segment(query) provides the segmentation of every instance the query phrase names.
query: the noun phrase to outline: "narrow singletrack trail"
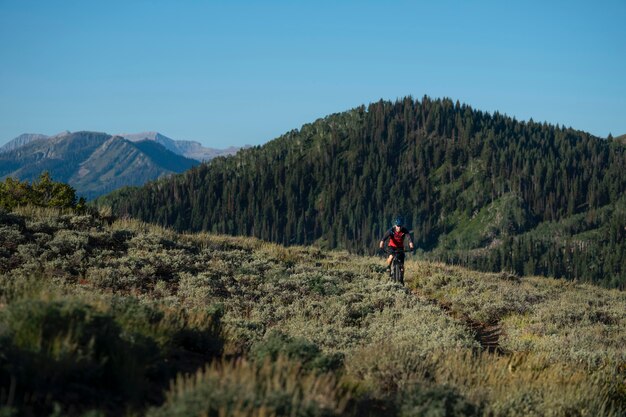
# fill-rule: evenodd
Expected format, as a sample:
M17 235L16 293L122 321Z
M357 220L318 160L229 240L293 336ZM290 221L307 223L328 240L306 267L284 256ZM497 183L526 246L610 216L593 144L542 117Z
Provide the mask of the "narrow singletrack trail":
M476 323L471 326L475 333L476 340L480 343L483 349L489 352L501 354L505 353L503 349L500 346L500 338L503 333L502 326L498 323L494 325L487 325L479 323Z
M501 323L483 323L472 319L454 310L452 306L430 297L416 289L409 289L416 296L426 300L430 303L435 305L442 309L447 315L456 320L461 322L466 326L471 329L475 336L476 341L480 343L482 349L491 353L500 354L506 354L505 350L500 345L500 339L504 333Z

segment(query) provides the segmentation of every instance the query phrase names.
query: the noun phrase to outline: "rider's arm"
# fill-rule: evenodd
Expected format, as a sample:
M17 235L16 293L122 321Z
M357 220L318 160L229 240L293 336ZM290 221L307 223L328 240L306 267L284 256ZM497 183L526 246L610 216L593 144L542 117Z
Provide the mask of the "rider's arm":
M407 237L408 236L409 243L409 247L412 251L414 248L414 244L409 230L405 228L405 232Z
M380 241L379 246L382 250L383 249L385 240L386 240L391 236L391 232L389 229L384 235L382 239Z

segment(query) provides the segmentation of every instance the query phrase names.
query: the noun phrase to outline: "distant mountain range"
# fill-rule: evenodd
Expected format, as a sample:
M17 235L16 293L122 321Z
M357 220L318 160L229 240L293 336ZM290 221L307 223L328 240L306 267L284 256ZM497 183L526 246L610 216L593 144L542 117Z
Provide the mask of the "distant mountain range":
M27 144L33 141L49 139L50 136L39 134L24 133L10 141L1 147L0 148L0 153L7 152L11 151ZM70 132L64 132L56 136L58 136Z
M23 134L12 140L0 148L0 179L11 177L31 181L35 179L44 171L48 171L54 180L69 183L81 196L91 199L124 186L141 185L149 181L174 173L180 173L205 160L209 160L217 156L235 153L239 148L232 147L223 150L206 148L196 142L174 140L156 132L121 135L113 135L95 132L65 132L52 136L37 134Z
M235 147L229 147L225 149L219 149L203 147L200 143L194 141L180 140L174 140L157 132L141 132L143 133L125 134L120 134L126 139L135 142L146 140L153 141L160 144L170 151L183 156L200 161L207 161L219 156L230 155L235 153L241 148Z
M199 161L207 161L219 156L231 155L237 152L241 148L232 146L224 149L209 148L202 146L199 142L183 140L175 140L164 135L158 132L140 132L142 133L121 134L113 135L118 136L133 142L137 142L147 140L156 142L163 146L168 150L176 154ZM8 152L25 145L33 141L50 139L68 135L70 131L65 131L53 136L48 136L43 134L29 133L25 133L13 139L0 147L0 153Z

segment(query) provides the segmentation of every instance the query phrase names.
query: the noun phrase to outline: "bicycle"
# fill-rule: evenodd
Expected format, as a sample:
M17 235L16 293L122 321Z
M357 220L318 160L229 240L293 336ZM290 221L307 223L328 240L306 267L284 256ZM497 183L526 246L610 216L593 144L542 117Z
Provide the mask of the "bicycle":
M404 285L404 259L397 255L401 253L406 253L406 249L390 249L388 246L384 251L384 252L393 256L390 266L390 278L392 282L401 283L399 284Z

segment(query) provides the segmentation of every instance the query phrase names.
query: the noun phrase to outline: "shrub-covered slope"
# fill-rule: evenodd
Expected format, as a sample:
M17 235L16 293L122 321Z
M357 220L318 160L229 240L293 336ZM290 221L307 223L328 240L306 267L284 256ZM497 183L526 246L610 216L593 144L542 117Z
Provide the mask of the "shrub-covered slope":
M288 133L260 147L245 150L230 158L220 158L177 176L136 189L126 189L107 197L101 204L110 204L116 212L184 231L206 231L256 237L286 245L318 243L322 247L346 249L354 253L372 253L394 215L403 214L420 248L432 259L445 260L451 258L473 267L497 272L506 267L519 273L544 274L600 283L609 286L623 286L626 281L623 218L599 217L596 212L617 213L616 203L626 190L626 147L614 140L605 140L570 128L532 122L521 122L501 114L488 114L448 100L432 100L427 97L420 101L408 98L394 102L382 101L320 119ZM606 240L591 234L578 238L582 245L564 245L552 235L541 236L543 252L533 251L533 242L521 236L547 222L565 221L581 215L590 219L588 229L611 233L616 239ZM595 263L596 269L571 268L569 261L579 264ZM501 254L513 252L518 260L513 264ZM542 259L541 253L549 251L552 255ZM618 254L607 260L606 254Z
M521 278L508 274L485 274L437 263L407 260L407 288L387 282L382 259L308 247L284 247L254 239L205 234L182 234L127 219L108 223L98 216L23 207L12 213L0 212L0 399L3 413L10 415L88 415L209 416L368 416L480 416L622 415L626 405L626 353L626 296L623 292L541 278Z

